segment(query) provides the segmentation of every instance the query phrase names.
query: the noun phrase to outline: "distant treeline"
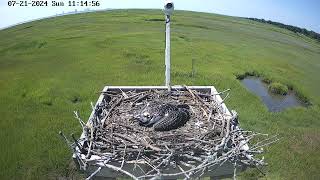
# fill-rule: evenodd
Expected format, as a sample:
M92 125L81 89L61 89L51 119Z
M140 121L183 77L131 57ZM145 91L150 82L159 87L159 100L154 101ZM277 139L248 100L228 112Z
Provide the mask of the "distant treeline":
M268 20L261 19L255 18L246 18L248 19L259 22L271 24L279 27L284 28L288 30L292 31L296 33L300 33L309 37L315 39L320 42L320 34L313 31L310 31L304 28L302 28L290 25L282 24L284 23L275 22Z

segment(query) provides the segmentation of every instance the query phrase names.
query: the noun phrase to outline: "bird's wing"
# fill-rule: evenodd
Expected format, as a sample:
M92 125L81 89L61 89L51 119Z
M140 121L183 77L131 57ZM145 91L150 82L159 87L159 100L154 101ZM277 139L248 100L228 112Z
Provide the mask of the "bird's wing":
M167 131L171 130L176 129L184 125L189 119L190 118L186 112L180 111L170 111L167 116L165 116L160 120L156 123L154 125L154 130L157 131Z

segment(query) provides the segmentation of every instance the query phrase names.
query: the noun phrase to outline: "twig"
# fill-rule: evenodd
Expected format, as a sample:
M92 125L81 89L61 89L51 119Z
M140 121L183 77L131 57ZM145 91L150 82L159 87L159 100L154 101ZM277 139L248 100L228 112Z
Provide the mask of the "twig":
M127 147L125 143L125 150L124 148L123 158L120 169L122 169L125 161L126 151Z
M98 173L100 172L101 168L100 166L96 171L91 174L87 179L86 177L86 180L90 180L92 178Z
M114 108L120 104L123 98L121 96L120 100L119 98L118 101L114 104L113 105L107 113L106 115L101 121L103 124L104 126L106 124L106 120Z
M233 179L236 180L236 176L237 164L235 160L234 165L234 172Z
M85 125L85 124L81 118L80 117L78 112L76 111L74 111L75 116L76 120L77 118L82 128L83 129Z
M64 139L68 146L71 146L72 143L69 141L62 131L59 131L59 135Z
M119 89L121 92L124 98L127 99L128 97L128 95L123 91L122 90L120 87Z
M186 180L190 179L190 177L179 164L178 167L179 168L181 172L183 172L186 178L184 179Z
M89 158L90 156L91 151L92 147L93 139L93 129L92 125L89 125L90 130L91 134L89 141L90 141L89 146L88 152L87 153L86 158Z

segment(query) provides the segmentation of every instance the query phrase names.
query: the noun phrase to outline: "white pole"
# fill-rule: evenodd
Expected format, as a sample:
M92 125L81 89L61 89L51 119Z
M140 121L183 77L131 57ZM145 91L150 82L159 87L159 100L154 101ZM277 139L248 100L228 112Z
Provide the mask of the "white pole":
M171 91L170 82L170 15L166 15L166 40L165 57L165 65L166 69L165 73L166 79L166 84L164 84L168 87L168 91Z

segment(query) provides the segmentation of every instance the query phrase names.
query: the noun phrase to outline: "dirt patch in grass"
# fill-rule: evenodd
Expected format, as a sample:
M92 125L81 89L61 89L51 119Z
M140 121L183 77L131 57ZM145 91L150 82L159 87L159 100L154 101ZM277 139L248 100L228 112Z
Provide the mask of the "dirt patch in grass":
M41 102L43 104L48 106L52 106L53 105L52 101L48 101L50 100Z
M32 25L28 25L30 26L26 26L16 30L17 31L19 31L32 28L34 26Z
M9 52L9 53L16 52L20 52L31 51L35 49L42 48L47 44L45 41L39 41L33 40L35 41L27 41L19 43L17 43L13 45L6 48L4 48L0 50L0 55L1 53L5 54Z
M308 147L314 148L315 149L319 147L320 145L320 132L307 132L303 134L302 139L304 143L308 145Z
M25 93L27 92L23 92L21 96L23 98L25 98L27 94Z
M47 178L51 180L72 180L81 179L85 179L84 174L81 173L77 168L74 162L72 161L71 160L65 172L58 173L58 172L55 173L53 172L49 174L48 174Z
M158 22L164 22L165 20L164 19L156 18L153 18L149 19L145 19L145 21Z
M179 23L175 25L180 26L189 27L203 29L207 30L212 29L206 26L202 25L187 24L179 24Z
M186 41L190 41L190 40L187 36L183 35L181 35L177 36L181 39L185 40Z
M71 97L70 101L75 104L81 102L81 100L80 96L76 95L75 95Z
M71 37L66 37L58 38L55 40L66 40L77 39L84 38L84 36L69 36Z
M40 103L47 106L52 106L53 104L53 98L48 96L40 96L39 99Z
M125 52L124 55L127 61L133 64L138 65L143 65L147 66L152 64L151 63L150 56L145 54L141 54L133 52Z
M45 42L40 42L38 46L39 50L41 48L44 48L47 44L47 42L43 41Z
M95 42L94 45L95 46L99 48L105 49L108 48L113 45L116 41L115 39L110 38L106 38L106 39L99 41Z
M300 138L297 138L293 137L294 139L291 143L290 148L295 152L301 154L305 153L307 149L307 151L317 151L315 150L319 149L320 143L320 134L319 132L311 131L310 131L302 133Z

